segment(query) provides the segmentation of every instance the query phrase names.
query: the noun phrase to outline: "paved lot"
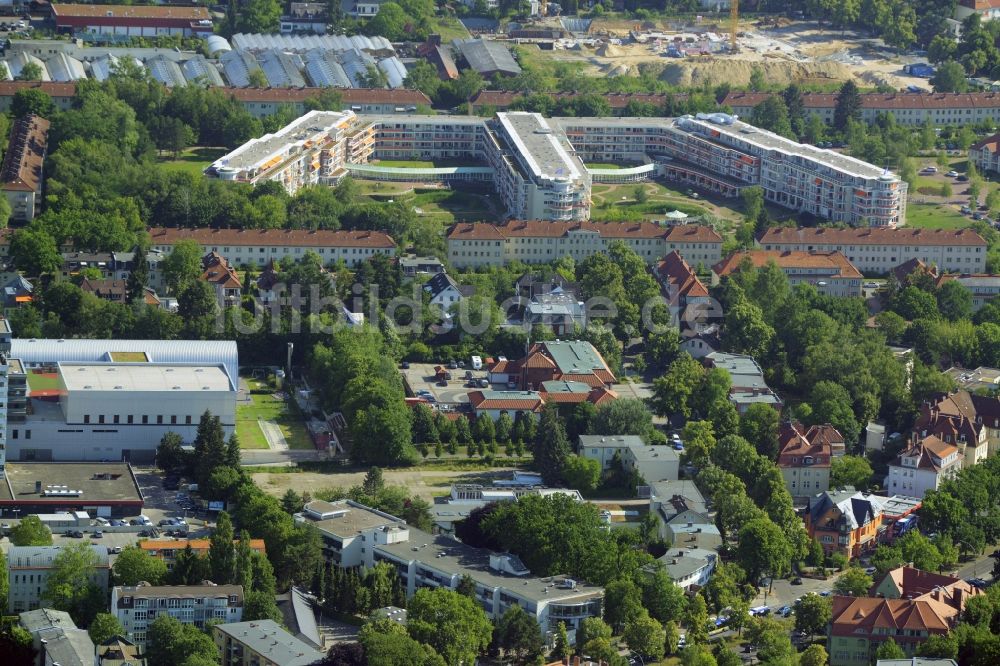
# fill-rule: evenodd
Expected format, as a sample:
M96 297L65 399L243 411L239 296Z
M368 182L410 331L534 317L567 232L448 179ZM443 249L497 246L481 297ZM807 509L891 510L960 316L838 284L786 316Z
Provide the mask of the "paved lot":
M470 368L449 369L453 380L448 381L446 386L439 386L435 377L435 364L412 363L409 368L401 370L408 386L415 393L421 390L427 390L433 395L439 404L451 404L460 405L468 403L467 393L475 388L465 385L469 382L465 378L467 371L471 371L476 379L486 378L486 370L475 371ZM498 390L506 389L505 385L498 385L492 387Z

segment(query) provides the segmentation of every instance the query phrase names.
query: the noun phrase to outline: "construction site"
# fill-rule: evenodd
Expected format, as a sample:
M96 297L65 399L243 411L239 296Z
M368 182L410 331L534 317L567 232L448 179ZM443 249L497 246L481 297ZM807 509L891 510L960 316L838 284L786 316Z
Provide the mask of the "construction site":
M884 44L882 40L809 21L769 18L765 21L748 21L725 13L695 17L691 21L675 20L639 21L607 18L585 19L558 17L540 19L510 32L509 42L520 45L520 52L529 64L543 61L579 63L585 76L633 76L650 73L673 85L687 87L727 83L739 87L746 87L755 68L761 69L768 84L781 85L792 83L834 86L851 79L863 87L885 86L899 90L911 88L931 89L926 77L913 76L904 71L905 66L927 61L925 56L901 54ZM532 38L531 33L561 37Z

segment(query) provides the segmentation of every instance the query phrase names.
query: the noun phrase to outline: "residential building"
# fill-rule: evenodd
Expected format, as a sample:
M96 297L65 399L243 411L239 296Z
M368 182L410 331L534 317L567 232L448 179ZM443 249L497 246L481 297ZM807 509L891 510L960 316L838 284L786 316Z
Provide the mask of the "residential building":
M421 274L426 274L435 275L446 271L442 262L435 257L420 257L413 255L407 255L399 258L399 264L404 277L411 278Z
M1000 388L1000 368L994 368L981 366L973 370L953 366L944 372L954 380L958 388L971 392L978 391L995 391Z
M787 228L769 228L759 239L760 247L768 251L842 253L853 266L867 274L888 274L902 264L917 258L925 265L935 265L939 270L963 273L982 273L985 269L987 242L974 230L969 228L956 230L899 228L856 228L840 229L816 227L810 228Z
M15 120L11 129L8 145L0 171L0 186L10 205L12 221L30 222L38 212L42 201L44 162L46 156L49 121L32 113Z
M932 434L945 442L965 449L965 465L970 466L979 462L989 455L995 455L1000 447L1000 397L992 397L973 394L966 390L959 390L946 394L939 394L924 402L920 408L920 413L914 425L914 433L921 438Z
M947 604L931 599L889 599L866 597L847 597L835 596L832 601L833 613L828 636L828 650L831 666L868 666L881 643L891 638L902 648L905 654L913 656L916 650L930 635L946 635L955 625L959 618L959 612Z
M424 291L430 295L430 305L440 308L442 312L450 316L449 310L457 306L464 299L474 294L475 290L473 286L461 285L453 278L445 272L441 272L434 275L423 287Z
M1000 116L1000 95L995 92L963 93L901 92L885 93L866 93L861 95L861 121L870 125L875 123L880 115L892 114L898 124L912 127L929 123L936 127L972 124L991 118ZM803 93L803 106L806 116L817 114L828 126L833 124L837 93ZM733 92L726 96L723 104L742 117L750 117L754 107L765 101L773 93Z
M745 261L757 268L761 268L773 262L788 277L789 285L809 284L815 287L819 293L829 296L848 297L857 297L862 295L862 273L839 251L826 252L816 251L807 251L751 250L732 254L712 267L712 284L716 285L724 278L739 270Z
M242 292L242 284L236 272L226 258L222 256L216 251L210 251L202 260L203 271L200 279L212 286L220 306L229 307L240 304Z
M357 117L352 111L340 112L314 110L309 112L277 131L249 141L216 160L206 171L207 175L227 181L247 182L253 185L269 181L279 182L291 195L304 186L334 183L344 174L343 166L345 162L366 162L371 154L374 137L374 125L357 122Z
M584 383L593 388L601 387L610 388L617 380L600 353L589 342L576 340L553 340L533 343L524 358L514 361L509 361L502 357L487 366L488 378L491 383L498 383L528 391L537 390L545 382L558 380Z
M3 285L3 312L4 316L8 316L12 311L29 304L34 301L34 285L24 277L15 274Z
M242 621L244 594L242 585L217 585L209 583L198 585L156 586L140 583L136 586L117 586L112 588L110 612L118 618L125 630L127 638L140 648L145 649L148 628L159 615L170 615L183 624L191 624L203 630L209 621L215 620L225 624Z
M374 534L377 530L403 523L402 519L349 500L341 500L333 502L314 500L305 505L303 512L294 515L295 522L311 524L319 530L323 543L325 558L336 565L346 569L364 565L366 552L370 552L371 547L374 542Z
M51 17L57 32L75 34L83 33L94 36L124 35L134 37L153 37L167 35L176 35L185 37L210 35L213 31L212 16L205 7L188 7L175 5L155 6L61 4L51 6Z
M955 281L968 289L972 296L972 308L974 313L1000 295L1000 275L982 274L947 274L941 276L937 282L939 286L948 281Z
M432 101L421 91L405 89L351 88L336 88L341 100L341 111L350 111L360 114L399 115L416 113L418 107L425 108L430 107ZM273 115L283 108L292 108L296 114L303 114L309 111L305 102L316 99L326 89L318 87L292 88L272 88L230 87L221 89L226 96L240 102L251 115L261 118ZM0 110L4 103L4 89L0 84Z
M938 489L942 483L955 477L963 466L964 454L957 445L947 443L932 434L914 442L909 448L900 453L888 466L887 488L890 492L923 498L928 491Z
M7 552L7 566L9 586L7 606L10 612L19 613L40 607L45 594L49 576L53 569L55 560L64 551L64 546L11 546ZM107 590L110 570L107 549L102 545L91 545L97 563L89 575L90 582L96 585L103 591Z
M564 221L584 221L590 218L590 174L563 134L558 133L541 114L522 112L502 112L497 114L495 120L488 122L485 143L485 157L495 173L495 186L510 215L516 219Z
M598 461L601 465L602 472L607 472L619 464L625 471L634 471L641 476L645 483L668 480L677 480L679 476L679 454L669 446L649 446L640 437L631 435L621 436L580 435L578 451L582 457Z
M587 321L587 311L584 302L577 300L576 296L570 293L563 292L559 286L549 292L533 296L524 309L523 320L525 325L550 327L557 336L572 334L576 327L585 328Z
M308 666L324 659L326 654L293 636L274 620L265 619L245 622L237 622L215 625L212 629L212 634L220 653L221 663L225 666Z
M525 496L542 496L565 495L578 502L585 501L579 490L560 488L550 488L539 485L502 485L495 482L493 486L485 486L478 484L463 484L453 485L449 496L442 498L436 498L430 509L435 533L453 535L456 523L467 518L474 510L496 502L507 501L516 501Z
M629 102L647 103L662 108L670 98L680 102L686 101L688 97L685 93L674 94L658 93L606 93L601 96L610 104L612 116L619 117L632 115L627 112ZM507 111L517 102L522 101L526 94L514 91L492 90L482 90L469 101L470 111L475 113L477 109L488 109L496 111ZM581 97L584 93L566 92L549 92L545 95L554 101L571 101Z
M567 294L578 296L579 288L577 283L568 279L556 272L547 277L539 273L528 271L520 276L515 282L516 293L519 298L528 300L557 291Z
M960 0L955 8L954 19L961 21L974 14L978 14L981 20L986 21L992 20L1000 18L1000 3L995 0Z
M778 434L779 450L777 463L788 490L796 502L806 501L811 496L829 490L832 453L830 442L819 435L810 439L800 423L782 423Z
M147 661L142 652L133 642L122 636L115 636L96 646L96 658L93 666L147 666Z
M767 385L761 368L751 356L721 352L712 352L703 357L702 362L709 368L721 368L727 371L731 379L730 400L742 416L751 405L760 403L769 405L780 412L783 407L783 402Z
M917 657L900 659L880 659L876 662L876 666L957 666L957 662L953 659L947 658Z
M665 257L656 264L655 273L662 286L670 306L683 313L688 306L707 306L711 301L708 290L696 273L678 250L671 250ZM682 317L682 326L684 322Z
M35 666L92 666L94 662L94 644L86 630L77 628L74 622L68 613L47 608L38 609L19 613L19 624L32 636L32 646L35 651L35 657L31 664Z
M507 76L516 76L521 73L521 68L511 53L506 43L487 39L477 38L461 40L458 44L458 49L468 66L486 78L492 78L495 73Z
M603 386L593 387L583 382L575 381L553 380L542 382L539 392L540 396L545 404L554 403L561 405L578 404L584 402L589 402L598 408L605 404L618 399L618 394L614 391Z
M475 598L492 620L496 621L514 604L519 605L538 622L545 637L554 636L560 623L564 623L572 641L581 621L588 617L600 617L603 603L603 588L562 576L534 577L515 555L495 553L471 547L444 535L432 535L405 525L397 525L375 533L376 540L365 564L366 569L380 562L386 562L395 568L408 597L423 587L456 589L465 575L471 577L475 585Z
M316 616L316 611L314 606L318 606L316 597L292 585L286 593L277 596L277 605L282 617L283 624L291 634L306 644L317 649L325 649L327 636L321 635Z
M268 262L289 256L295 258L307 252L317 253L325 266L340 261L352 267L370 259L376 254L395 255L396 245L392 237L382 232L374 231L283 230L277 229L261 230L152 228L149 232L153 248L167 256L181 239L190 239L200 244L203 250L218 253L236 266L250 265L265 266Z
M190 547L193 553L199 556L207 556L210 546L210 539L170 539L166 540L150 539L145 539L138 542L140 549L153 557L164 561L169 572L173 568L177 555ZM250 550L266 556L265 543L263 539L250 539ZM234 540L234 545L238 544L238 540Z
M966 581L956 577L937 573L924 571L908 565L904 565L889 571L878 581L873 586L870 592L870 596L891 599L932 599L949 605L960 612L964 610L966 604L969 599L983 593L980 589Z
M674 480L672 481L658 481L650 484L650 511L657 519L659 526L659 536L676 548L696 548L708 550L717 550L722 544L721 535L714 521L710 516L709 507L692 480Z
M79 285L81 290L103 300L116 303L128 303L128 284L126 280L118 279L93 279L84 277ZM143 291L143 301L146 305L159 306L160 300L152 289L145 287Z
M672 582L686 592L696 591L708 583L719 559L719 554L716 550L693 547L679 548L671 545L663 556L657 559Z
M849 559L854 559L873 551L887 530L883 519L884 505L888 498L860 492L849 488L820 493L808 500L805 515L806 528L810 538L818 540L828 556L834 553L840 553Z
M686 252L695 256L721 256L722 238L708 226L666 227L648 223L603 223L583 222L561 223L511 220L501 224L479 223L458 223L449 228L447 235L449 261L459 268L478 268L492 266L502 266L513 261L528 263L547 263L567 255L579 262L594 254L606 252L609 245L615 241L624 242L649 264L653 264L674 248L686 258Z

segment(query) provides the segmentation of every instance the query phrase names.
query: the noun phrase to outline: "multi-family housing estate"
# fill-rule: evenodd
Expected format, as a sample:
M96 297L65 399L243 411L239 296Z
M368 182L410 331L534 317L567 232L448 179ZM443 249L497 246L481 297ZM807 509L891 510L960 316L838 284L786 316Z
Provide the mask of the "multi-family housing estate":
M964 453L958 446L943 441L934 435L930 435L912 443L909 447L901 452L888 466L889 471L886 482L887 490L894 493L923 498L928 491L938 489L942 483L955 477L963 467Z
M265 230L152 228L149 231L152 248L167 255L180 240L188 239L199 243L206 252L216 252L236 266L250 265L263 266L269 262L287 257L298 258L307 251L316 253L325 265L341 261L351 267L370 259L376 254L395 255L396 244L390 235L377 231L281 230L277 229Z
M789 252L840 252L860 271L870 274L886 274L902 264L917 259L927 265L934 264L939 270L963 273L979 273L985 270L987 242L973 229L952 230L867 228L840 229L828 228L769 228L759 239L760 247L766 251Z
M151 556L164 561L168 571L172 569L177 556L189 547L195 555L204 556L208 554L210 546L210 539L169 539L165 540L151 539L145 539L138 542L140 549ZM262 555L266 554L264 539L251 539L249 543L250 549Z
M259 620L227 623L215 625L212 630L212 634L220 653L221 663L225 666L309 666L324 660L325 654L289 633L278 623L270 619Z
M421 587L456 589L463 576L470 576L475 584L475 598L493 620L498 619L515 603L537 620L544 634L557 631L560 622L565 623L569 632L574 632L585 617L601 617L604 589L562 576L536 577L514 555L494 553L466 545L448 536L430 534L408 525L400 519L349 500L335 502L310 502L295 519L315 526L320 532L328 559L339 567L360 566L367 569L380 562L388 563L396 570L408 597Z
M589 218L592 182L634 182L658 175L735 198L747 186L761 185L766 201L835 222L893 227L904 222L907 184L889 171L836 152L794 142L721 113L675 118L543 118L539 113L501 112L489 120L465 116L377 115L356 116L353 111L329 112L312 111L277 132L249 142L217 160L205 173L213 177L252 183L274 180L292 192L305 185L336 182L345 175L384 180L435 181L464 180L492 183L511 218L580 222ZM470 160L469 167L411 168L370 164L370 159ZM588 169L583 161L640 163L624 169Z
M41 203L44 169L44 161L46 157L49 121L32 113L23 116L14 121L10 134L7 151L0 167L0 186L9 203L11 211L10 218L15 221L30 222L38 212Z
M741 416L753 404L767 404L780 412L783 407L783 401L767 386L762 369L752 356L722 352L711 352L702 358L703 364L710 368L720 368L727 371L732 382L729 397Z
M975 312L1000 295L1000 275L982 274L946 274L939 277L937 282L939 286L948 281L956 281L969 291L972 297L972 308Z
M640 437L631 435L608 436L598 435L580 435L579 439L578 454L585 458L595 460L600 463L602 472L607 472L617 465L627 471L633 471L640 475L646 483L668 480L677 480L680 460L678 452L668 446L649 446Z
M112 588L110 612L118 618L126 632L126 637L137 645L145 647L148 627L161 615L169 615L184 624L191 624L199 628L205 628L207 622L215 620L225 624L242 621L244 594L242 585L217 585L213 584L170 586L156 586L140 583L136 586L117 586Z
M811 284L822 294L831 296L848 297L861 296L863 275L847 258L844 254L838 251L758 250L735 252L712 267L712 285L718 284L721 279L740 269L744 262L748 262L752 267L761 268L772 262L786 275L790 285Z
M828 490L829 485L833 451L829 437L824 436L820 428L815 426L806 431L800 423L790 422L782 424L779 430L779 450L777 463L785 482L786 487L796 502L804 501L809 497ZM832 426L825 426L835 431Z
M39 608L46 592L48 579L54 568L55 559L64 551L64 546L11 546L7 552L8 596L7 602L9 611L18 613ZM89 574L89 581L99 587L103 593L107 591L110 570L107 550L104 546L92 545L96 564Z
M649 223L612 223L570 222L566 223L511 220L500 224L482 223L457 223L447 231L448 257L453 266L464 268L480 268L504 265L513 261L528 263L547 263L567 255L579 262L596 253L604 253L613 241L622 241L651 265L670 251L677 250L686 260L708 265L721 258L722 237L710 227L694 225L665 227Z
M430 509L435 533L454 534L455 524L469 516L472 511L496 502L516 501L525 496L542 496L565 495L578 502L584 501L582 494L578 490L565 488L551 488L540 485L540 477L537 483L527 481L523 484L517 484L518 480L524 476L517 472L511 481L495 482L491 487L478 484L461 484L453 485L449 495L443 498L436 498Z

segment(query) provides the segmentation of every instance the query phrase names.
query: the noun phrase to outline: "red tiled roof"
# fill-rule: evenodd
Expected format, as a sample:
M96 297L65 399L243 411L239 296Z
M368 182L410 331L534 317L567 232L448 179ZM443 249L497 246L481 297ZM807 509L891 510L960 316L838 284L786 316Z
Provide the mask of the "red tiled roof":
M183 239L192 239L203 246L234 245L244 246L249 245L293 246L310 247L367 247L389 249L395 248L395 241L389 235L379 231L284 230L280 229L257 230L253 229L216 229L204 228L198 229L164 228L153 227L148 230L153 245L171 245Z
M683 258L679 252L675 250L667 254L657 265L656 271L668 293L668 297L672 299L678 297L708 297L708 291L695 272Z
M90 18L137 18L178 19L194 21L211 19L211 15L205 7L174 6L146 6L63 4L51 4L52 14L57 18L71 18L75 17Z
M720 277L728 275L738 270L745 257L749 259L755 267L760 268L773 261L782 269L815 268L837 268L839 273L832 277L847 278L863 278L860 272L840 251L828 252L784 251L766 250L752 250L754 251L737 252L724 259L713 267L713 271Z
M895 635L895 629L917 631L928 631L932 633L946 633L957 619L958 611L944 603L934 600L885 599L868 597L847 597L835 596L832 601L833 611L831 622L831 633L836 636L852 636L865 629L872 635L876 629L890 629L890 635Z
M669 242L691 242L714 243L722 243L723 239L712 227L705 225L679 225L670 227L665 239Z
M542 396L531 396L517 397L513 396L497 397L486 397L482 391L470 391L468 395L471 407L476 410L514 410L539 411L543 405Z
M902 466L902 458L911 458L918 455L917 468L937 471L941 469L937 461L958 452L958 448L954 445L945 442L936 436L929 435L902 452L891 464L895 466Z
M76 91L76 82L47 82L25 81L0 81L0 97L11 97L21 90L28 89L38 89L52 97L71 97L75 95Z
M769 244L791 244L814 243L818 244L889 245L964 245L986 247L987 243L975 230L969 228L952 230L938 229L916 229L907 227L894 229L884 227L839 229L829 228L777 228L771 227L763 234L759 241L762 246Z
M0 178L3 190L13 190L33 192L39 191L50 123L49 121L34 114L28 114L14 123L10 133L9 146L0 169Z
M832 448L829 442L819 439L812 441L802 433L800 424L794 423L786 423L781 426L779 433L779 448L778 463L779 467L801 467L806 466L800 459L806 456L811 456L815 461L808 467L829 467L831 463Z
M323 92L332 91L340 95L343 102L349 104L384 104L389 103L403 105L430 105L431 101L425 94L419 91L406 89L327 88L304 87L300 88L228 88L218 88L229 96L241 102L270 102L287 103L300 102L316 97Z
M565 236L570 233L583 231L597 233L604 238L668 238L672 228L668 229L653 223L613 222L604 223L584 222L528 221L512 220L500 224L482 223L461 223L453 225L447 232L447 239L452 240L502 240L507 238L530 237L543 237L556 238ZM698 230L691 237L677 240L692 242L698 241L703 237L707 239L709 235Z
M907 109L991 108L1000 108L1000 94L992 92L972 93L867 93L861 95L861 108L882 111ZM773 94L771 93L732 92L724 99L722 104L731 107L754 107L762 103ZM802 97L804 109L833 109L836 105L837 93L804 93Z
M678 101L686 100L688 96L684 94L654 93L609 93L601 96L610 103L611 109L623 109L632 101L643 103L650 103L658 106L662 105L671 97ZM513 91L482 90L472 100L472 106L490 106L500 110L508 109L516 100L525 96L522 92ZM582 93L566 92L546 93L545 95L555 100L571 100L582 96Z

